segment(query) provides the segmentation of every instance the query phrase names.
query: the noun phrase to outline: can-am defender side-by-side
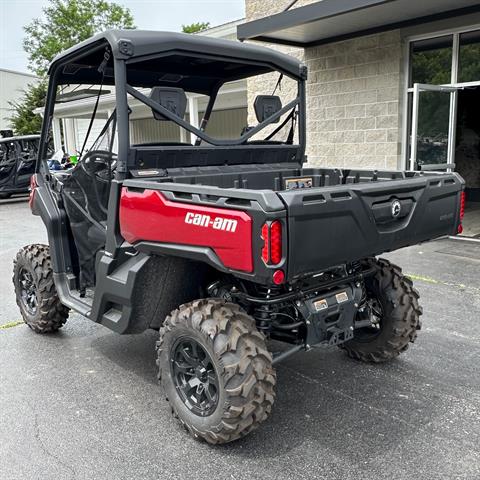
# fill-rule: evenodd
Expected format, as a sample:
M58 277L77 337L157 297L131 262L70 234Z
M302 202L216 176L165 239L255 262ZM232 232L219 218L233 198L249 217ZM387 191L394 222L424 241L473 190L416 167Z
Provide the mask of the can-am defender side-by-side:
M35 166L38 155L38 148L40 135L27 135L23 136L19 136L0 138L0 199L8 198L14 194L27 193L29 190L31 177L35 171Z
M305 96L306 68L294 58L261 47L199 36L145 31L108 31L70 49L52 62L37 171L32 181L31 206L33 213L42 217L48 232L49 245L30 245L20 250L14 263L14 282L18 305L25 321L36 333L52 332L65 325L70 309L119 333L138 333L150 328L158 330L157 357L159 377L175 415L194 437L213 443L225 443L247 435L270 415L275 396L275 364L299 351L322 345L339 345L350 357L367 362L383 362L397 357L416 338L422 312L417 292L400 268L375 255L446 235L455 235L461 228L464 182L456 173L373 171L305 167ZM95 141L72 169L50 173L46 164L46 149L56 96L84 92L93 85L96 98L90 128L94 123L98 103L108 85L115 106L98 137L109 131L107 142ZM252 107L259 124L241 129L235 138L216 138L209 130L219 89L240 80L266 75L278 77L277 88L256 97ZM184 132L182 138L153 141L135 122L133 105L151 111L159 131ZM192 112L186 114L187 94L205 98L202 120L195 127ZM284 101L280 83L289 80L297 87L291 100ZM287 346L279 352L270 352L271 340L283 341Z

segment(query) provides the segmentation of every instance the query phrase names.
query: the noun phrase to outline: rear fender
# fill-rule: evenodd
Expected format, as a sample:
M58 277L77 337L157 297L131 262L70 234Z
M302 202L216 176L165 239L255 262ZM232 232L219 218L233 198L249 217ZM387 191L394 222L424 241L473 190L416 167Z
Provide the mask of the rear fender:
M90 316L91 320L99 323L120 334L131 333L139 333L149 328L159 328L168 314L179 305L204 296L202 286L206 284L209 271L205 265L174 257L166 257L150 256L142 253L130 257L119 265L117 261L106 254L102 254L97 264L97 277L94 300Z

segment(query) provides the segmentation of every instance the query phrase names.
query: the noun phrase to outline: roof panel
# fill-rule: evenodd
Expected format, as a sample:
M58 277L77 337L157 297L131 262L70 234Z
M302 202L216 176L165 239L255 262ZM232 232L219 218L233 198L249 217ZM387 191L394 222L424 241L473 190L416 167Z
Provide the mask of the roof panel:
M270 49L255 45L245 44L235 41L209 37L201 35L195 35L171 32L164 32L140 30L110 30L96 35L85 41L67 50L54 58L50 70L57 64L67 62L72 58L79 55L88 55L95 46L109 44L113 54L116 58L131 59L144 56L164 53L174 51L181 51L191 55L208 55L214 57L223 57L227 60L241 61L269 65L295 77L301 77L301 63L295 58ZM128 55L121 47L121 42L129 42Z

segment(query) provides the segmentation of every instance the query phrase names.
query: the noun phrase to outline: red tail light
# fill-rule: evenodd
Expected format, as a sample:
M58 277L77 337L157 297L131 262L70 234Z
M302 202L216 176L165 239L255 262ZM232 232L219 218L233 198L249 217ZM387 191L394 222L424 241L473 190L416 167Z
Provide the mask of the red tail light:
M282 258L282 224L278 221L273 221L270 226L270 259L272 264L276 265L280 263Z
M465 213L466 195L465 191L461 191L460 204L460 223L457 230L457 233L460 234L463 232L463 227L462 222L464 218Z
M262 228L261 238L263 239L264 243L262 250L262 258L265 263L271 265L276 265L280 263L282 259L282 223L278 219L269 224L264 224Z
M269 240L269 228L268 224L264 224L262 228L261 238L263 239L264 243L264 245L262 249L262 258L265 263L269 262L270 255Z

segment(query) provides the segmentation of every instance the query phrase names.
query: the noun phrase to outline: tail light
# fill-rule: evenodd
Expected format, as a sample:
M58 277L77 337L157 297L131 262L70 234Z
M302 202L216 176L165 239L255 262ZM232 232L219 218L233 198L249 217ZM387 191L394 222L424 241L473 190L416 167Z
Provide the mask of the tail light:
M263 239L262 258L265 263L269 265L278 265L282 259L282 223L278 219L269 224L265 223L262 228L261 238Z
M37 183L36 174L33 174L30 179L30 185L29 202L29 206L31 210L33 206L33 202L35 193L35 189L36 189L38 185Z
M466 195L464 189L461 193L460 202L460 213L459 211L460 222L458 226L457 233L460 234L463 232L463 227L462 223L464 218L465 213Z

